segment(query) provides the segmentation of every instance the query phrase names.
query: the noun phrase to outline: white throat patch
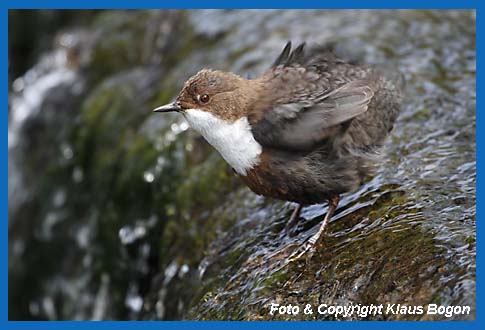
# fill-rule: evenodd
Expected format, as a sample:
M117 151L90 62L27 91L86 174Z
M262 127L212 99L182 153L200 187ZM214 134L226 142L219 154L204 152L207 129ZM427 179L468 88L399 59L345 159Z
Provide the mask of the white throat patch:
M221 155L239 175L246 175L247 171L251 169L259 163L259 156L262 151L262 147L254 138L250 128L250 124L245 116L232 123L228 123L208 112L197 109L189 109L184 111L185 118L193 128L199 132Z

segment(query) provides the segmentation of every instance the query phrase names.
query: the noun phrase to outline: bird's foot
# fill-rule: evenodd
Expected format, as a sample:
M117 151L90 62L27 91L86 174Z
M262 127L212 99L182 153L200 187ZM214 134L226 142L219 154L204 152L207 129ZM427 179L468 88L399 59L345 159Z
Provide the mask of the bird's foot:
M288 234L288 236L292 237L296 235L292 229L295 227L299 220L302 207L302 205L298 204L296 208L294 210L290 218L285 227L284 232L284 233Z
M330 219L334 213L338 205L339 199L338 195L336 197L329 199L329 207L326 215L317 233L316 233L304 244L302 248L297 250L290 258L293 260L299 259L304 255L308 253L308 256L311 257L316 250L319 245L323 242L323 238L325 237L325 233L329 223Z
M293 261L297 260L301 258L306 255L307 258L311 258L311 257L315 252L317 248L323 241L324 234L323 232L320 236L318 232L317 234L313 235L310 239L301 246L290 256L290 260Z
M325 235L325 234L322 230L322 232L319 231L308 240L305 245L306 245L306 247L307 251L314 252L315 252L318 246L323 242L323 238Z

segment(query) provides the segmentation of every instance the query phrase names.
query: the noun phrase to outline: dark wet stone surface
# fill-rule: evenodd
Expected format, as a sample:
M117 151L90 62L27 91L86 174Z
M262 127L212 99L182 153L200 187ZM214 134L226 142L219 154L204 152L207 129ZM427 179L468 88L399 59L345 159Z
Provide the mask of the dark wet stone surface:
M342 304L471 305L471 315L456 315L452 319L474 319L475 313L476 196L475 129L475 12L469 11L204 11L107 11L91 14L90 24L58 32L52 50L46 52L24 76L11 80L9 141L9 319L333 319L326 315L269 316L269 304ZM179 117L152 115L150 109L171 100L186 78L204 67L228 70L255 77L270 65L287 40L335 44L337 53L366 63L399 68L407 79L407 100L387 146L387 161L373 178L356 191L345 195L331 223L325 242L313 255L293 258L300 247L317 229L326 211L326 204L305 207L293 238L281 233L294 205L256 196L240 183L222 159ZM386 315L366 317L370 319L446 319L437 315Z

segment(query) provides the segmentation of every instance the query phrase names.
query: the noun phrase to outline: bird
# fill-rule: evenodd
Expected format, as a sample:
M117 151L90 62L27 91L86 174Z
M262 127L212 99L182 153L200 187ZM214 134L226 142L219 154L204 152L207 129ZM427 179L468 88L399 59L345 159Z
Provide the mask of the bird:
M404 80L399 71L354 63L340 58L333 51L318 45L307 48L305 42L293 49L290 40L268 70L255 79L247 79L233 73L209 69L203 69L187 80L174 102L155 108L154 112L177 112L182 114L190 126L201 134L220 154L250 189L258 195L296 203L297 205L284 229L288 232L299 222L302 207L328 202L327 212L318 230L306 243L306 248L314 251L323 240L330 220L338 206L341 194L357 190L382 162L384 146L398 116L402 104Z

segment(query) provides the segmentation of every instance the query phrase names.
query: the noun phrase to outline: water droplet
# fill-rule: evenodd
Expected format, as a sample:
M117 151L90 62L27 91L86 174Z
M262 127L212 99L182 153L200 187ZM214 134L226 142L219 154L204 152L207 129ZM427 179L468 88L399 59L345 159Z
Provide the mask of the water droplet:
M122 227L119 231L119 237L121 241L124 245L130 244L134 242L138 239L146 235L146 228L142 226L137 226L134 228L128 227L130 226L124 226L126 227Z
M69 145L65 144L64 143L61 147L62 152L63 156L67 159L71 159L73 157L73 153L72 149Z
M189 270L189 266L186 264L185 264L181 266L179 273L181 276L185 275Z
M175 123L173 123L172 125L171 123L171 127L172 133L173 131L176 135L179 131L179 125Z
M12 246L12 251L13 255L18 256L19 256L24 253L25 247L25 242L22 240L18 239L16 240L15 240Z
M140 296L136 295L137 296L129 296L127 297L125 302L127 307L131 309L131 310L135 312L139 312L141 309L143 305L143 300Z
M164 304L162 300L158 300L160 301L157 301L156 306L155 305L156 309L157 316L160 320L161 319L164 317L165 313L165 308Z
M39 315L40 311L40 308L38 303L33 301L31 303L30 301L29 307L30 313L33 315Z
M82 182L84 177L83 170L79 167L75 167L72 174L72 179L73 177L74 182L78 183Z
M58 190L54 195L53 199L53 203L54 207L58 207L56 208L63 206L66 200L66 195L65 191L61 190Z
M188 123L184 121L185 122L182 122L179 126L181 131L185 131L189 128L189 124Z
M81 248L87 248L89 243L90 236L90 232L89 227L85 226L84 226L77 231L76 236L76 240L78 244Z
M25 85L24 79L20 77L21 78L18 78L13 82L12 87L14 92L18 93L22 91L24 89Z
M51 298L53 297L47 296L43 298L42 303L42 307L45 313L50 320L54 320L57 319L57 315L55 305L53 299Z
M157 165L160 165L158 166L163 167L166 163L167 162L165 157L161 156L157 158Z
M168 284L177 273L178 270L178 266L176 262L174 260L165 270L165 275L164 284Z
M154 178L154 174L150 172L146 171L145 173L144 171L144 180L149 183L153 182L155 177Z
M74 46L75 42L75 39L73 35L69 33L66 33L62 35L59 40L61 46L66 47L70 47Z

